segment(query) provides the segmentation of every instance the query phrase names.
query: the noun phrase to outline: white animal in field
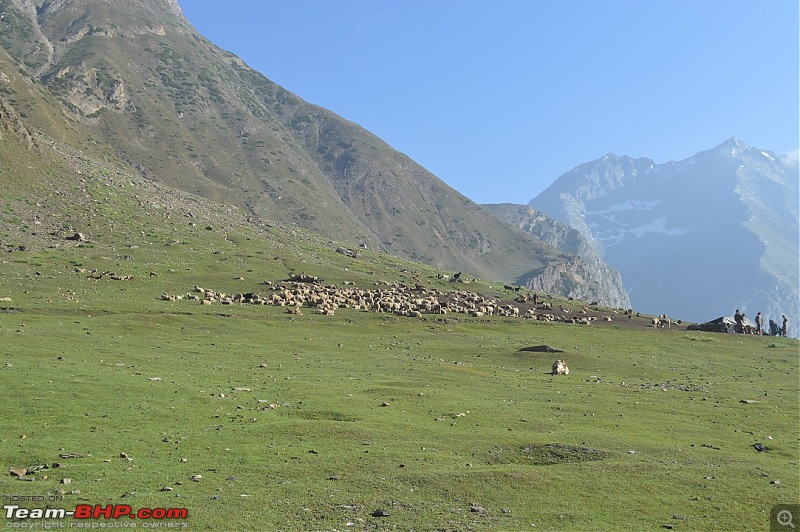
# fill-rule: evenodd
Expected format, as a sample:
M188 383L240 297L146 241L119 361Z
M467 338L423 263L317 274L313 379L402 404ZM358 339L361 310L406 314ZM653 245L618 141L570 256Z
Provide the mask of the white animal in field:
M569 368L564 360L556 360L552 366L552 375L558 375L562 374L567 375L569 374Z

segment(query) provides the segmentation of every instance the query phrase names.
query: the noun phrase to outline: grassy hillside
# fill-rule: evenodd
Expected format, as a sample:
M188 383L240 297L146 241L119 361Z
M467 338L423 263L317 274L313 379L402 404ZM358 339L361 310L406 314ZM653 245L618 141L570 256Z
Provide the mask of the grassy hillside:
M313 242L287 246L240 234L223 239L204 234L158 234L171 225L161 218L132 250L112 245L79 245L68 249L10 253L4 257L0 325L4 339L0 375L7 396L0 428L0 461L6 468L51 466L23 483L8 475L0 480L5 494L64 496L54 504L71 510L78 504L128 504L135 508L188 508L190 529L515 529L644 529L669 524L683 529L765 529L772 504L798 501L798 362L796 341L611 325L587 327L508 318L425 317L417 319L343 309L332 316L287 314L285 308L242 305L204 306L188 301L159 301L161 292L186 292L196 283L234 290L264 290L257 280L285 278L284 270L299 266L342 281L348 276L358 283L390 275L396 264L370 260L370 271L335 263L335 254ZM75 266L133 274L132 281L91 280ZM554 357L565 358L573 371L565 377L547 374ZM541 343L565 350L558 354L519 351ZM766 444L770 452L755 452L754 443ZM186 243L167 245L174 235ZM207 253L188 250L202 244Z
M24 482L11 475L0 477L3 494L51 498L47 504L73 511L79 504L188 509L188 517L168 521L195 529L240 530L381 529L585 529L628 530L671 526L677 529L766 529L772 505L798 501L798 341L689 332L677 327L655 330L644 320L626 321L606 308L613 320L586 326L511 318L426 314L419 319L343 308L326 317L304 307L302 315L288 314L285 307L159 300L162 293L185 294L198 285L231 292L270 294L265 281L283 281L291 272L319 276L330 284L368 287L418 283L447 291L455 286L434 269L365 249L357 260L336 252L337 243L291 226L250 222L245 214L151 183L102 159L88 157L32 132L33 147L5 130L1 148L4 210L0 224L4 254L0 258L0 383L6 395L0 427L0 463L7 469L25 467ZM457 287L500 297L503 287L479 281ZM555 306L577 314L585 303L550 297ZM566 359L570 375L548 375L553 359ZM520 349L547 344L564 352L540 353ZM49 173L41 174L35 160L46 160ZM78 231L85 241L65 240ZM757 453L756 442L770 449Z

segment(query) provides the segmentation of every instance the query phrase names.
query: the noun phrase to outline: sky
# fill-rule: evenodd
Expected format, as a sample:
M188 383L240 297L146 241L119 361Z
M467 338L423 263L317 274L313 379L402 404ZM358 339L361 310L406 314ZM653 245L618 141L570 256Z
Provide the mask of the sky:
M185 16L201 34L290 92L364 127L477 203L527 203L565 172L610 153L651 159L658 163L684 159L734 137L751 146L796 158L800 132L799 0L225 0L178 0Z

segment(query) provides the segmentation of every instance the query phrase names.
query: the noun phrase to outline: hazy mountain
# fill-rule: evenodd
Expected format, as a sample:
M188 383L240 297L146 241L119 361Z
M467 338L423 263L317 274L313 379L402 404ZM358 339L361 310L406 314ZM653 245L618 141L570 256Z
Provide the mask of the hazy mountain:
M5 62L4 76L18 75L43 88L49 104L31 103L24 92L6 90L5 96L32 127L61 140L65 123L79 124L92 132L93 143L105 143L143 177L223 203L240 207L260 217L301 226L353 246L361 243L403 257L488 278L530 282L539 271L593 270L573 255L559 250L503 222L361 127L286 91L198 34L183 16L175 0L0 0L0 44L15 62ZM76 137L68 141L84 150L92 146ZM554 288L543 278L538 281L546 288ZM603 295L587 292L594 300Z
M597 254L592 244L578 231L539 212L528 206L507 203L482 205L499 218L553 246L579 257L580 263L576 262L573 268L568 271L555 271L546 266L527 278L522 279L522 284L534 290L542 290L542 281L546 280L552 286L558 286L557 292L567 296L585 300L599 299L605 305L625 309L630 308L630 301L619 272L605 264Z
M759 310L768 318L778 319L785 313L794 324L800 315L798 287L799 281L798 164L768 151L752 148L733 138L716 147L683 160L659 164L644 158L635 159L610 154L598 160L583 164L562 175L528 205L573 227L584 236L607 263L621 272L634 309L650 313L663 313L697 321L733 314L738 307L752 319Z

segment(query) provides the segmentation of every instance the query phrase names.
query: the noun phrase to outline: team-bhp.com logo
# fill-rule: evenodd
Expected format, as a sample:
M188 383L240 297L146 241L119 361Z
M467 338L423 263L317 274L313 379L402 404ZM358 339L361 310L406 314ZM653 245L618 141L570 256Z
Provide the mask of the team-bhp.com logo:
M134 511L130 505L91 505L85 504L77 505L75 510L70 510L55 508L23 508L18 505L6 504L4 507L6 519L30 519L34 520L43 519L63 519L70 517L77 520L118 519L127 518L134 519L171 520L186 519L188 515L188 508L142 508Z

